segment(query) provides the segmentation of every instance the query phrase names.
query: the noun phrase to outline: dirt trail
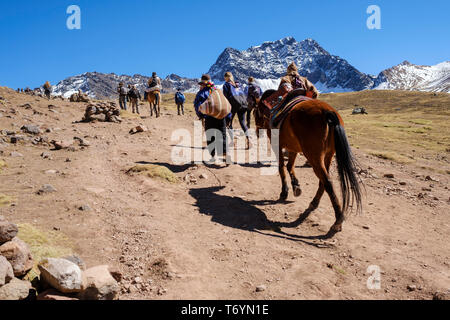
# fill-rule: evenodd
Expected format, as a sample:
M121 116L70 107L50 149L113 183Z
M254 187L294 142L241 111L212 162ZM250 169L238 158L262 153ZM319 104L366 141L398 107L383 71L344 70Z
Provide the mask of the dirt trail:
M71 123L82 118L85 104L51 101L14 93L1 89L0 95L7 99L6 104L0 106L0 129L18 131L23 124L32 123L52 128L54 132L42 134L56 140L65 140L78 136L90 140L91 146L75 151L49 151L48 146L4 143L0 145L0 158L9 164L0 175L0 193L15 197L15 206L0 208L0 214L17 223L29 222L45 230L56 229L69 236L75 245L75 251L90 265L109 263L118 266L124 275L122 299L431 299L434 293L450 290L449 243L450 230L448 176L390 162L356 151L356 155L366 172L361 175L366 187L363 215L350 215L342 232L331 239L321 239L335 220L329 198L325 195L319 208L303 221L298 219L315 194L318 182L311 169L302 167L305 158L297 159L297 172L303 191L301 198L294 198L291 191L288 204L275 203L281 189L279 176L260 176L258 167L235 165L224 168L197 166L178 166L171 164L172 130L180 128L193 129L193 114L178 118L174 110L163 108L163 118L128 119L121 124L100 123L86 124ZM168 167L181 179L175 184L141 175L130 175L125 172L138 163L152 163ZM381 290L368 290L367 285L367 267L378 265L381 271ZM37 196L36 191L47 182L55 187L58 192ZM149 132L130 135L127 131L139 124L147 125ZM182 180L188 173L196 178L195 184ZM82 212L77 208L86 203L94 210ZM52 160L42 159L41 152L50 152ZM28 101L36 111L19 107ZM9 157L12 151L20 152L24 157ZM48 104L54 104L58 113L49 112ZM383 178L385 173L392 173L395 179ZM274 230L273 223L281 224L280 230ZM256 287L265 285L265 290L257 292ZM440 181L426 181L426 175ZM46 170L57 170L57 174L48 174Z

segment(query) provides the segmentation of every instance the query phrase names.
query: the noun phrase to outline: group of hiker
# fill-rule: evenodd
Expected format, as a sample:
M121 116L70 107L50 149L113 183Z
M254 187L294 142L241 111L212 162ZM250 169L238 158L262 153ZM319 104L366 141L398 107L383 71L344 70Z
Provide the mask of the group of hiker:
M197 115L200 120L204 121L204 126L206 133L209 153L211 154L211 161L216 161L217 148L222 151L220 155L227 159L227 139L226 135L227 129L231 129L231 134L233 134L233 119L237 115L241 127L245 134L247 144L247 148L250 148L249 134L248 129L250 126L251 113L260 101L263 93L261 89L255 82L253 77L248 77L248 84L245 91L242 87L235 79L231 72L226 72L224 75L223 95L231 106L226 115L213 109L221 108L223 104L220 97L220 91L215 85L208 74L204 74L199 82L200 90L197 94L193 104ZM281 78L279 88L267 99L263 102L271 109L280 105L289 92L295 90L299 90L300 94L308 97L314 99L318 98L318 91L310 81L298 73L298 69L294 62L288 66L286 75ZM207 133L211 129L216 129L217 134ZM215 91L214 99L211 98Z
M123 82L120 82L117 89L117 93L119 94L119 105L122 110L127 110L127 102L130 102L132 109L132 113L140 114L139 107L139 101L142 100L147 101L148 94L157 92L160 93L162 89L161 80L154 71L151 78L148 81L146 90L144 92L144 98L142 99L141 93L136 87L136 85L129 84L126 88ZM178 88L175 94L175 102L177 106L178 110L178 115L184 115L184 107L185 97L180 88ZM155 97L156 101L154 102L159 105L160 94L156 94Z
M15 91L18 93L23 93L31 95L38 95L42 94L41 88L36 88L33 90L32 90L28 87L24 88L26 89L20 88L19 88ZM52 88L49 82L50 81L46 81L43 86L45 98L46 97L49 101L51 97L51 92Z

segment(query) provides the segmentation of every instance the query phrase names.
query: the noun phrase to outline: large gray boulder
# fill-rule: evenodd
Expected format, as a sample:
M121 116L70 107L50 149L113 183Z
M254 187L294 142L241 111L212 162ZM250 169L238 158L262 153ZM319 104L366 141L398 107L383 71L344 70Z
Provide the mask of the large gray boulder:
M2 256L0 256L0 287L8 283L14 278L14 274L12 266L6 258Z
M5 220L3 216L0 216L0 245L6 242L10 241L16 236L18 232L18 226Z
M81 292L80 297L83 300L113 300L117 299L120 288L116 280L111 276L108 265L103 265L87 269L84 273L85 281L85 289Z
M3 300L22 300L28 297L30 292L31 287L31 283L27 281L23 281L16 278L13 278L9 283L1 287L0 288L0 301Z
M38 267L41 273L41 280L45 282L54 288L63 293L77 293L82 291L83 287L83 282L81 269L74 263L70 261L65 259L48 258L43 260L39 263Z
M33 267L33 259L28 245L17 237L15 237L11 241L7 242L0 246L0 255L4 256L10 263L14 271L14 275L18 277L23 276Z

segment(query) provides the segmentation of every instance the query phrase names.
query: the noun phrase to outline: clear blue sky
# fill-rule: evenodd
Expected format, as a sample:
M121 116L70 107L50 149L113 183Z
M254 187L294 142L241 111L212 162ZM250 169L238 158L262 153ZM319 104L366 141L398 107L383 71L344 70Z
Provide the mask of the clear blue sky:
M353 0L339 1L335 0L313 1L296 0L270 1L229 1L97 0L18 0L14 1L2 0L0 4L0 84L15 88L28 86L35 87L48 80L53 84L69 76L91 71L122 74L139 74L149 75L154 70L164 77L171 73L189 77L198 77L210 67L225 48L230 47L242 50L254 45L291 36L299 41L309 37L317 40L326 50L347 60L362 72L376 74L387 68L407 60L413 63L431 65L450 59L450 0L411 1L401 0ZM371 3L381 7L382 30L368 30L366 26L367 15L366 10ZM71 3L81 7L81 30L68 30L66 26L66 9Z

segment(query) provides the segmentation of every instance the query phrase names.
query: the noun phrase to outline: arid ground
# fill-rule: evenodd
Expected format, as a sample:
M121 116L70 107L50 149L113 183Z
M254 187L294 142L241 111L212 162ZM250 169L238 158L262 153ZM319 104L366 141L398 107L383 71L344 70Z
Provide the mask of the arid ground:
M20 226L19 236L28 242L36 256L57 255L71 251L83 258L88 266L107 264L117 266L123 274L121 299L432 299L437 293L450 291L450 197L449 186L450 162L450 94L374 91L324 95L320 97L337 108L344 119L350 142L361 167L360 177L366 186L362 214L349 214L342 232L329 239L322 238L335 220L329 198L325 195L318 209L307 218L300 218L316 192L318 181L311 168L303 167L305 159L299 156L296 169L303 191L301 198L294 198L291 192L287 203L277 203L281 187L279 175L261 176L259 165L233 165L226 167L199 165L174 165L171 161L171 151L176 142L171 140L172 131L182 128L192 131L195 118L192 105L193 96L189 96L185 116L177 116L171 95L163 97L162 118L149 118L148 105L141 106L143 118L125 112L122 124L100 122L79 124L87 104L45 99L16 93L6 88L0 88L0 214ZM70 150L54 150L44 143L27 141L9 142L15 132L33 140L35 136L20 132L25 124L38 124L43 132L39 136L54 140L72 140L75 136L87 140L90 145L82 148L77 142ZM380 272L380 290L368 289L368 266L379 266ZM45 184L51 184L57 192L38 195L37 191ZM148 127L150 131L131 135L128 131L140 124ZM366 107L368 115L351 115L353 107ZM338 189L336 170L333 165L332 174Z

